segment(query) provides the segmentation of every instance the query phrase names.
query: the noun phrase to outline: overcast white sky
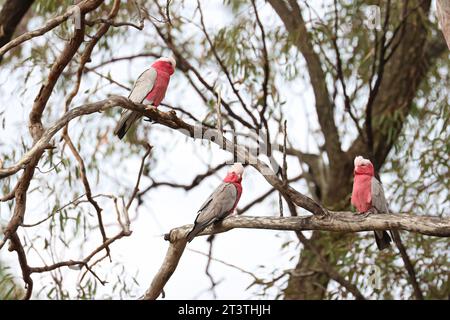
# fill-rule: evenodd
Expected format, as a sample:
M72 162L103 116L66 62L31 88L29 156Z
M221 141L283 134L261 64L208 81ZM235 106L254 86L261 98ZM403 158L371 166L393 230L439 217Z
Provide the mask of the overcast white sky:
M211 177L190 192L162 187L148 194L138 213L138 219L132 223L132 235L111 245L113 261L122 263L129 275L137 274L138 285L133 286L133 295L124 298L134 298L144 293L161 264L168 246L161 236L172 228L193 222L198 208L211 191L218 185L225 174L223 169L218 176ZM281 271L296 266L298 253L295 241L281 251L282 244L295 238L293 233L243 229L217 235L212 256L268 279L273 270ZM189 183L196 175L205 171L205 164L215 165L230 159L229 155L215 146L207 147L199 141L194 141L160 126L154 126L151 132L150 141L154 147L152 156L159 161L151 165L152 175L158 181L175 181L179 183ZM0 149L11 150L23 136L29 148L30 140L26 125L30 108L39 88L40 73L34 72L24 95L17 95L23 86L24 77L29 68L25 62L24 67L13 70L0 69L0 112L7 121L5 129L0 129ZM199 237L189 244L176 271L165 287L166 299L212 298L209 280L205 274L206 257L189 251L190 248L204 252L209 249L205 237ZM289 131L294 132L292 142L304 151L314 151L314 137L307 134L309 128L316 125L315 116L311 113L314 100L309 87L301 80L292 83L284 83L279 86L280 94L288 101L283 107L286 111ZM134 185L140 163L140 157L132 156L123 161L113 156L97 159L108 169L108 176L101 177L100 183L96 185L94 176L90 176L93 193L116 193L126 187L130 190ZM215 280L220 282L216 289L218 299L254 299L257 288L246 289L252 280L250 276L217 262L213 262L211 268ZM185 78L180 74L176 74L171 82L165 102L186 108L201 119L205 114L199 98L188 86ZM122 83L134 79L152 63L151 59L137 59L129 63L118 63L101 69L102 74L110 71L113 78ZM240 208L270 188L263 177L252 168L247 168L244 177ZM202 1L208 28L213 29L226 25L233 19L232 13L222 10L221 1ZM87 243L81 243L69 250L56 246L61 259L79 259L100 243L100 230L92 230L92 235ZM50 202L36 193L29 197L25 221L29 223L37 221L51 210ZM142 52L146 36L136 31L130 31L130 36L124 43L116 43L115 57ZM109 94L127 95L126 91L99 80L97 76L91 74L83 80L80 97L86 97L84 91L99 82L104 85L100 93L91 99L96 100ZM116 279L115 275L120 268L106 260L95 269L98 275L111 282L99 291L109 295ZM270 216L278 214L278 195L274 195L249 211L247 215ZM62 109L63 94L59 85L50 102L53 121ZM267 26L279 22L269 5L260 3L262 19ZM102 200L104 223L115 223L115 214L110 202ZM47 276L32 275L35 282L35 298L46 298L43 293L38 295L39 289L51 279ZM65 286L74 290L78 272L65 268ZM18 271L16 255L2 249L0 258ZM0 202L0 223L4 224L11 217L7 204ZM86 125L96 125L100 121L111 128L114 122L98 113L90 116L97 119ZM31 250L28 255L30 266L42 265L41 259ZM296 161L289 161L289 175L294 176L300 172ZM116 139L110 131L109 141L125 149L129 145ZM84 129L72 124L70 131L75 138ZM95 146L86 145L83 151L84 156L89 156ZM186 11L192 10L195 1L187 1ZM268 292L267 298L273 298L278 293L278 289ZM43 239L33 242L37 248L43 248ZM27 234L31 240L36 231L41 234L38 230L27 230ZM141 190L151 182L144 178L141 182ZM148 22L146 28L147 34L154 34ZM111 227L106 231L111 236L117 228ZM32 187L37 187L45 181L34 181ZM35 39L33 43L42 43L46 38ZM295 185L301 191L305 191L304 185ZM130 216L136 214L134 205ZM97 56L91 65L100 61ZM52 262L44 254L47 264ZM67 186L62 186L59 192L63 192ZM41 21L34 21L35 28ZM140 126L149 126L145 121ZM77 105L78 97L72 105ZM20 272L17 273L20 284ZM319 12L319 5L314 4Z

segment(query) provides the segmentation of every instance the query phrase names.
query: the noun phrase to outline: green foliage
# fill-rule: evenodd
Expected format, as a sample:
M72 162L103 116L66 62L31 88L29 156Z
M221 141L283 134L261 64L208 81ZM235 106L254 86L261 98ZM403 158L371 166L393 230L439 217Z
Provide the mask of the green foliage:
M399 110L376 115L373 125L387 134L387 139L396 143L383 168L382 179L393 211L441 216L448 214L450 185L448 168L450 151L449 122L449 59L443 56L423 81L407 117ZM45 153L39 164L28 197L35 197L44 205L26 215L25 222L30 223L48 217L26 246L27 250L44 252L45 261L76 259L75 253L87 253L86 242L99 242L98 221L92 206L86 202L78 164L58 134L54 141L56 148ZM304 15L336 106L336 119L344 119L338 124L343 142L351 141L356 129L342 106L342 91L337 83L336 56L333 41L338 45L342 59L342 74L349 88L352 105L362 127L376 49L374 43L379 34L364 27L363 8L367 1L345 1L341 0L336 11L333 3L325 4L319 14L302 1ZM224 0L221 10L232 17L231 21L206 28L216 53L229 72L231 80L252 109L261 110L264 78L264 62L262 37L250 2L241 0ZM115 143L110 133L121 110L114 109L94 117L85 116L70 123L69 132L85 163L94 194L101 193L100 186L116 184L116 196L122 200L131 193L132 186L118 180L111 171L123 169L127 160L138 162L142 152L142 144L157 130L156 126L141 126L130 131L124 143ZM335 245L330 234L321 239L327 246L327 255L336 262L339 272L358 286L370 299L413 298L402 262L395 251L377 253L371 234L352 236L344 245ZM267 12L274 14L264 1L257 1L265 29L270 67L268 106L266 112L274 132L281 132L279 119L299 115L288 108L312 110L311 106L303 106L300 98L287 102L286 87L310 91L305 61L293 45L298 35L288 34L278 19L266 23ZM152 20L164 32L170 32L174 45L212 85L224 85L223 96L239 114L243 113L214 54L199 25L199 11L186 9L189 1L173 2L171 9L171 25ZM137 274L125 268L123 262L111 265L105 260L94 268L100 279L106 280L110 294L103 294L99 280L85 269L67 271L78 275L75 291L65 289L65 277L61 271L42 276L35 297L53 299L131 298L138 292ZM10 81L18 82L17 93L25 102L24 109L28 111L40 85L47 79L49 70L71 33L69 22L64 24L28 45L28 43L9 60L4 60L1 71L12 75ZM449 296L448 240L403 233L402 238L415 266L418 278L427 299L441 299ZM98 42L88 68L110 59L143 52L168 53L168 49L147 19L145 31L141 32L132 28L113 28ZM99 26L87 26L86 42L59 79L44 115L44 125L48 125L64 113L65 98L73 88L80 55ZM107 68L98 68L100 76L91 72L84 74L81 89L69 109L87 101L96 101L111 93L125 95L127 91L105 80L113 77ZM282 298L290 270L261 266L255 269L262 275L248 284L255 296ZM13 143L0 146L0 157L6 166L19 160L32 144L26 126L26 120L20 119ZM33 15L29 23L35 26L60 13L71 5L72 1L38 0L33 7ZM4 266L0 270L0 299L16 298L23 293L9 269ZM207 101L194 111L210 123L217 97L199 86ZM315 116L310 116L311 137L300 136L293 128L288 138L296 142L311 139L320 150ZM138 23L138 12L129 0L121 9L116 20ZM291 265L295 265L298 254L298 241L289 241L279 248ZM375 264L383 270L381 290L374 289L368 282L370 267ZM351 298L345 289L333 282L327 293L327 299ZM105 211L114 212L114 201L106 195L96 199ZM389 30L395 30L403 5L399 1L393 12ZM2 195L10 192L16 182L16 178L7 178L0 185ZM7 106L0 106L0 124L11 132L6 115ZM150 168L167 159L167 153L162 151L153 156ZM153 17L160 17L160 11L153 2L146 2L145 7ZM130 73L130 64L121 64L122 71L131 77L125 85L130 86L137 75ZM180 74L177 99L190 83ZM88 19L104 17L112 4L108 3ZM14 203L8 201L6 217L10 216ZM175 102L182 108L190 103L179 99ZM429 23L430 33L436 33L436 24ZM168 135L178 142L176 133L163 131ZM230 119L225 119L226 129L230 129ZM146 169L144 176L149 177L153 170ZM403 127L394 126L402 118Z
M14 300L19 298L24 294L23 290L20 285L19 286L17 282L21 280L13 276L11 272L10 273L10 268L5 266L2 262L0 265L0 300Z

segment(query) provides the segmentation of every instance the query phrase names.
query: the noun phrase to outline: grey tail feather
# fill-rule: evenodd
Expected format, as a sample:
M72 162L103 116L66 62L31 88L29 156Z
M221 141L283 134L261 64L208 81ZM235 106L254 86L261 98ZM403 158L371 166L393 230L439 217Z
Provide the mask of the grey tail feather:
M375 231L374 230L376 243L379 250L382 250L389 247L392 240L388 233L385 231Z
M186 238L188 242L190 242L202 231L211 223L206 223L208 224L202 223L204 224L195 224L191 231L188 234Z
M138 118L137 113L133 112L125 112L119 120L114 131L114 134L118 136L119 139L122 139L133 124L137 119Z

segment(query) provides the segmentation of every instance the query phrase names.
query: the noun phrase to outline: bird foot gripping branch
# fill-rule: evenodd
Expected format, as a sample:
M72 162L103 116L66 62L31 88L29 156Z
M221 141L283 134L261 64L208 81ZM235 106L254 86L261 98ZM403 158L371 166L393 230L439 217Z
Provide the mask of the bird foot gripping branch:
M157 107L153 105L146 105L145 109L151 111L156 109ZM143 120L146 122L152 123L156 122L149 116L145 116L147 117Z

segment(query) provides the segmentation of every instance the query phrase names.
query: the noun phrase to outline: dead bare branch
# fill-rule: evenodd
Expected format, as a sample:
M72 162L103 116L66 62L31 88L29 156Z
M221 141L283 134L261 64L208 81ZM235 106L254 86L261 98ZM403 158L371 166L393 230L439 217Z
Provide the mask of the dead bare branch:
M267 217L231 217L224 219L221 223L208 227L198 235L205 235L216 234L238 228L263 229L291 231L320 230L346 232L357 232L375 230L402 230L443 237L450 237L450 219L427 216L415 216L408 214L375 214L361 217L351 212L331 212L326 218L315 216ZM169 248L163 263L143 299L156 299L175 270L186 246L186 237L193 225L186 225L170 231L164 238L170 242ZM333 279L345 285L357 298L364 299L354 286L329 267L328 271Z

